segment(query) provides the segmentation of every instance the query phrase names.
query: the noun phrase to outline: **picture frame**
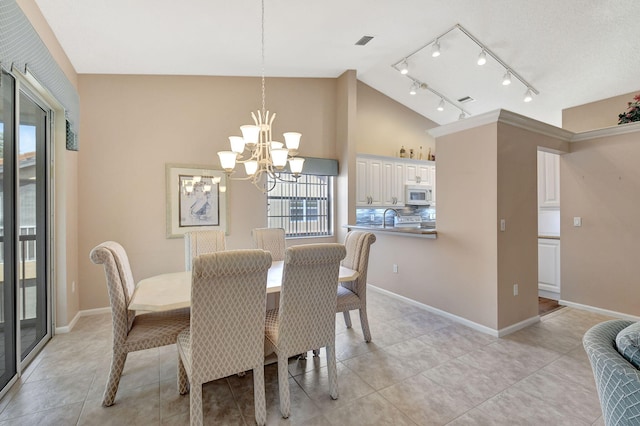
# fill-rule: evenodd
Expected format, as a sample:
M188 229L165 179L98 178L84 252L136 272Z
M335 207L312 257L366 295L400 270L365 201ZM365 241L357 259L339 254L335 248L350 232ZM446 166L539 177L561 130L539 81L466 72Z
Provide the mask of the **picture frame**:
M176 164L165 164L166 182L166 238L181 238L186 232L204 230L214 230L219 229L228 232L227 209L227 191L228 187L227 176L223 171L209 166Z

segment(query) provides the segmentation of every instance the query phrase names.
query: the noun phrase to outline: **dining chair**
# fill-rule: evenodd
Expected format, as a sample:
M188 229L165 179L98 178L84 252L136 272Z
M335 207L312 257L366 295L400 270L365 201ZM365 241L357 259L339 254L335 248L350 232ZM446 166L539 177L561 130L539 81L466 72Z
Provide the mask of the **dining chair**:
M288 358L317 348L326 347L330 395L333 400L338 398L337 372L335 353L335 310L340 261L345 257L346 249L341 243L299 245L288 248L285 252L284 265L279 308L267 311L265 327L265 355L277 353L280 408L283 417L288 418L290 414L290 400L288 374Z
M342 260L341 265L347 268L352 269L357 271L359 275L355 280L347 282L341 282L337 289L337 308L336 312L343 312L346 327L350 329L352 325L349 311L358 309L365 342L371 342L371 336L370 329L368 324L366 295L367 283L367 274L370 246L377 240L373 233L361 231L351 231L347 233L344 244L346 248L346 257Z
M211 253L219 251L224 251L226 247L226 242L225 231L221 230L209 230L207 231L192 231L184 234L185 252L185 270L189 272L192 268L192 264L195 257L201 254Z
M255 417L258 426L266 423L266 411L264 377L264 337L267 275L272 262L268 251L245 249L206 254L196 257L193 265L191 295L191 325L177 336L178 358L178 389L180 394L190 393L190 413L191 425L203 425L202 384L235 374L240 371L253 370Z
M107 407L113 405L118 388L120 379L128 353L146 349L175 344L178 334L189 326L190 313L188 308L159 312L147 313L136 315L135 311L129 310L128 306L135 288L135 283L126 251L118 242L108 241L95 246L90 253L90 259L95 264L103 264L111 307L113 337L112 358L109 376L104 392L102 404Z
M285 230L282 228L256 228L252 230L252 235L254 242L256 248L262 249L270 252L273 261L280 261L284 260L285 254Z

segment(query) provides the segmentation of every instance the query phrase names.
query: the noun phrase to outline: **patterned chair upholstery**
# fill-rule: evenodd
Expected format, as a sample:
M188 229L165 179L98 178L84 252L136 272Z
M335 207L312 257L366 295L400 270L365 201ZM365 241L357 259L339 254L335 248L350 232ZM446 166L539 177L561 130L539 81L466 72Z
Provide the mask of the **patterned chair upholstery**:
M278 373L280 408L283 417L288 418L290 414L290 400L288 376L288 358L317 348L326 347L330 395L334 399L338 398L337 372L335 353L335 309L340 260L344 258L346 251L342 244L307 244L288 248L285 253L284 266L279 308L267 311L265 329L265 355L276 352L278 361Z
M178 363L178 386L180 394L185 394L190 387L190 417L192 425L203 425L202 384L243 371L253 369L255 414L257 425L264 425L266 421L264 374L264 330L266 303L266 289L268 269L271 265L271 257L268 252L261 250L234 250L196 256L193 268L191 296L191 326L178 335L177 343L179 356Z
M189 272L192 268L193 261L198 255L220 251L224 251L226 247L226 241L225 232L221 230L213 230L209 231L198 231L188 232L184 234L185 250L185 270Z
M596 325L586 332L583 338L583 344L591 363L603 414L603 418L606 426L623 425L640 425L640 372L619 353L616 348L616 337L620 331L633 323L632 321L620 320L611 320Z
M273 261L282 261L285 257L285 231L281 228L256 228L252 230L252 235L254 242L256 248L262 249L270 252Z
M102 264L104 267L112 315L113 341L113 348L111 366L108 380L103 397L103 406L109 406L113 405L119 385L120 377L124 367L128 353L141 350L174 344L179 333L189 326L189 308L136 315L135 311L127 310L135 287L135 284L127 255L123 247L118 243L111 241L107 241L95 247L90 254L91 261L95 264Z
M366 298L367 278L368 261L369 257L370 247L376 240L375 234L361 231L350 231L345 238L346 255L345 259L341 262L342 266L358 271L359 275L357 279L353 281L339 283L337 294L337 312L343 312L346 327L350 329L352 325L349 311L358 309L363 333L366 342L371 342L371 335L368 322Z

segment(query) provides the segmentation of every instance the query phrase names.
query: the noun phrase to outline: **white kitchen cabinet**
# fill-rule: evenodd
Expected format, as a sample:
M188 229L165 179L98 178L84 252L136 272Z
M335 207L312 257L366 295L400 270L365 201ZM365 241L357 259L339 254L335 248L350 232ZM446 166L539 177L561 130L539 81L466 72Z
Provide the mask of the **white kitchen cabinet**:
M538 151L538 207L541 209L559 209L560 205L560 196L559 155L542 151Z
M538 238L538 282L539 296L559 300L560 296L560 239Z
M383 168L381 159L362 157L356 158L356 206L382 205L382 186Z
M434 162L368 155L358 155L356 159L356 206L361 207L371 206L376 207L397 207L404 206L405 184L418 184L431 185L433 189L433 199L435 203L435 166Z

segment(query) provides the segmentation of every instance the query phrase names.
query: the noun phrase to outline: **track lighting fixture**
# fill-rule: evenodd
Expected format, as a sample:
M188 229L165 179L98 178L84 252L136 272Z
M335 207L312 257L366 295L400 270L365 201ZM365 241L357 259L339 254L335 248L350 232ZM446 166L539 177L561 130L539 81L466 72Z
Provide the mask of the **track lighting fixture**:
M465 115L464 111L461 111L460 115L459 115L458 119L461 120L466 118L466 113Z
M478 57L477 64L480 66L486 64L486 53L484 49L483 49L479 55Z
M409 67L407 62L406 59L401 63L400 68L400 72L403 76L404 75L408 74L409 70Z
M437 38L434 44L433 43L432 52L432 57L436 57L440 56L440 45L438 40Z
M445 106L444 102L444 98L443 100L442 97L437 107L437 110L440 111L444 111L444 106Z
M502 84L502 85L506 86L511 84L511 74L509 70L507 70L503 77Z
M530 88L527 88L527 90L525 93L524 98L524 102L528 102L532 101L533 97L533 94Z
M419 83L415 82L411 85L409 93L411 95L416 95L418 90L419 85L417 84Z

